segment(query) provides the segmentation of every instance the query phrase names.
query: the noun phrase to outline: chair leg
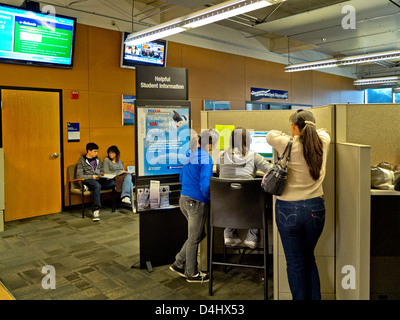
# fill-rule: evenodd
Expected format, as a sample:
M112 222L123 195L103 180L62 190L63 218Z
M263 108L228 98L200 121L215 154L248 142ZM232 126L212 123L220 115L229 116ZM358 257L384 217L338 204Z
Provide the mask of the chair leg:
M82 195L81 200L82 214L82 218L84 218L84 189L82 185Z
M213 294L212 288L213 280L213 262L212 264L213 258L214 239L214 228L215 227L211 226L210 235L210 244L209 253L210 251L209 260L209 295L212 296Z
M226 246L223 238L223 263L226 263ZM227 271L227 266L225 265L223 265L223 271L226 275Z
M248 248L243 248L242 251L241 255L239 257L238 263L241 264L244 256L245 256L247 249ZM250 253L251 251L253 250L249 248ZM239 251L238 253L240 253L240 248Z
M113 187L112 190L112 212L115 212L116 210L116 203L115 196L116 190L115 192L115 187Z

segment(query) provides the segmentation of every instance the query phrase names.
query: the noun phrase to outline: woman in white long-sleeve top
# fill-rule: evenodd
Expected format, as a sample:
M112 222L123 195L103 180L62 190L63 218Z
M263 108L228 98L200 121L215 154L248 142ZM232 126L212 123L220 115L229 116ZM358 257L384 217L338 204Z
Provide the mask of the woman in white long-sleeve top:
M325 129L316 129L315 118L309 110L299 110L290 117L291 125L291 137L279 131L273 130L268 132L267 139L268 143L281 155L289 140L293 141L290 159L288 166L288 178L286 187L282 195L277 197L275 205L275 214L277 226L281 237L287 263L287 272L290 289L294 300L312 299L317 300L321 299L319 276L314 254L314 249L323 230L325 218L325 208L322 184L325 176L327 155L331 137Z

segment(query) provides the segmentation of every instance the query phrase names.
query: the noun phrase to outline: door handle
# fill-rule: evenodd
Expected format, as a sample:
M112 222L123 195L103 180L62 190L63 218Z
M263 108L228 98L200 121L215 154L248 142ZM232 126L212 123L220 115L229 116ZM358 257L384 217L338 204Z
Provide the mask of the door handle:
M55 153L50 156L50 157L54 159L59 158L60 154L59 153Z

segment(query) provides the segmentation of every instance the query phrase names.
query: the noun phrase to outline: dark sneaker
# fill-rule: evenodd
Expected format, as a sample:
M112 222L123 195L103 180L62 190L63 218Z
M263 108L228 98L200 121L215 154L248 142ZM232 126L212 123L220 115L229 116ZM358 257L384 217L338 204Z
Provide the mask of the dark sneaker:
M186 276L187 282L194 283L199 283L208 282L209 280L209 276L206 274L201 272L201 271L196 274L197 275L191 276L188 275Z
M182 268L177 267L174 262L174 264L173 264L168 268L171 270L176 273L185 278L188 277L185 274L185 270Z

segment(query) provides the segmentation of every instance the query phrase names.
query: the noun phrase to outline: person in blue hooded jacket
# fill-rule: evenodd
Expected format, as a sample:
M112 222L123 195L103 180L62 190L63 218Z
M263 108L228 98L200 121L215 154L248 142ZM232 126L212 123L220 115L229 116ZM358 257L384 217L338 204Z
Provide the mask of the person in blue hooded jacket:
M191 140L189 154L188 152L187 162L183 167L179 177L182 185L179 203L182 212L188 221L188 238L176 256L175 261L170 267L170 269L185 278L189 282L205 282L209 280L208 275L198 270L197 261L198 245L205 236L205 223L209 208L210 194L210 185L209 180L213 173L213 163L209 153L218 141L219 135L215 130L204 130L197 141L197 136Z

